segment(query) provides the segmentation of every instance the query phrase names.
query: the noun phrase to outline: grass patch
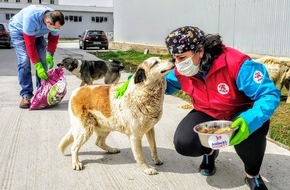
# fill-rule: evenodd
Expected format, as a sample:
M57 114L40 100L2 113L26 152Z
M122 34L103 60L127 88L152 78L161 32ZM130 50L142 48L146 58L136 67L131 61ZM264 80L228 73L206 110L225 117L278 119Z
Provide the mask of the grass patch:
M283 144L287 146L288 147L290 147L290 124L289 120L290 116L290 104L284 103L286 102L281 102L279 106L273 115L271 119L270 128L270 138Z
M287 95L287 91L284 87L282 90L282 95L284 95L279 106L273 115L271 119L269 134L269 137L274 140L289 147L290 147L290 124L289 120L290 116L290 104L285 103L286 100L285 95ZM103 60L114 59L123 62L125 65L125 70L129 72L134 73L138 65L146 59L150 57L155 56L159 57L163 59L169 59L171 58L169 54L168 55L146 54L132 50L128 51L115 51L103 52L99 52L97 56ZM175 96L179 97L191 103L190 97L180 90Z
M142 62L150 57L155 56L159 57L163 59L169 59L170 57L170 55L166 55L150 54L146 54L138 52L134 50L130 50L128 51L115 51L103 52L99 52L97 56L103 60L114 59L123 63L124 63L125 67L125 70L129 72L135 72L138 65Z

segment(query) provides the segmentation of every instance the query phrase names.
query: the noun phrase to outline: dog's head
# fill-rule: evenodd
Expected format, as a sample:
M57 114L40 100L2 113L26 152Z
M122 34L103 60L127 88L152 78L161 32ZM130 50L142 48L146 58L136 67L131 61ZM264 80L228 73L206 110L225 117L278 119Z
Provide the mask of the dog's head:
M108 60L110 61L106 62L108 67L108 70L105 76L105 84L110 84L117 83L119 81L120 77L120 70L121 72L124 68L124 64L116 60Z
M108 59L110 60L107 62L108 68L109 71L112 72L118 73L119 72L123 70L124 68L124 64L119 61L115 60Z
M160 58L156 57L151 57L142 62L138 67L136 72L133 77L134 77L134 82L135 84L144 82L145 83L154 83L157 81L163 80L166 74L171 70L174 68L174 63L168 60L161 60Z
M57 66L59 67L63 67L69 71L71 72L78 67L79 63L80 62L76 59L70 58L72 57L66 57L68 58L64 58L61 63L58 63Z

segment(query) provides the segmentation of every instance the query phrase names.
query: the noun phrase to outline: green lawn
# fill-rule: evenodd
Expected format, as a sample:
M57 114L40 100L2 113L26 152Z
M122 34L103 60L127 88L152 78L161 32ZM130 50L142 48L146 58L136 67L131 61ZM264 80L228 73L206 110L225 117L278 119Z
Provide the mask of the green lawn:
M270 138L290 148L290 104L286 104L284 99L283 99L271 119L269 135ZM129 72L135 72L137 66L143 61L148 58L153 56L157 56L163 59L170 59L170 55L143 54L143 53L132 50L128 51L113 51L98 53L98 57L104 60L113 59L123 62L125 65L125 70ZM189 102L190 102L190 98L187 95L180 91L176 96L177 96ZM282 89L282 95L287 95L286 89Z

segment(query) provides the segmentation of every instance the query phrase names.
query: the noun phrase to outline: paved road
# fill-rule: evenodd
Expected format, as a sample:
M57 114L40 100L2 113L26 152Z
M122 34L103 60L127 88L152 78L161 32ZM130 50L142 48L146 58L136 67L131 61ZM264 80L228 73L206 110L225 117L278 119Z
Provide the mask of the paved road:
M1 162L0 173L0 188L7 190L24 190L28 189L43 190L99 189L110 190L119 189L134 190L138 189L195 190L206 190L229 189L244 190L248 189L243 180L244 176L242 164L232 147L223 149L216 161L217 171L216 175L209 177L201 176L197 171L202 158L183 157L175 152L172 141L175 129L179 121L190 111L180 107L187 103L180 99L172 96L165 96L163 117L155 127L156 131L156 138L159 156L164 161L163 165L156 167L160 173L154 176L150 176L143 173L134 160L128 139L125 135L115 132L108 137L108 145L122 149L120 154L107 154L94 145L95 135L80 149L80 159L86 168L81 171L72 171L70 152L66 149L66 156L61 155L58 149L58 143L69 128L69 122L67 110L67 104L71 93L80 83L79 79L72 75L67 74L68 92L61 103L53 108L35 111L22 110L18 108L19 98L18 93L19 89L16 76L0 75L0 145L0 158ZM287 190L290 186L290 152L269 141L261 172L270 190ZM83 51L78 51L76 44L60 44L56 60L68 55L83 57L90 56ZM143 144L147 162L152 165L150 154L146 138L143 138ZM129 73L122 73L121 81L125 81Z

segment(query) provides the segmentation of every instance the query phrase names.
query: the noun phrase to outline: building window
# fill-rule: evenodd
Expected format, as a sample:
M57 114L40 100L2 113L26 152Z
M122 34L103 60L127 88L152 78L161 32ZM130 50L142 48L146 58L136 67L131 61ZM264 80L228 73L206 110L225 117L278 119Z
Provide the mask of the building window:
M6 12L5 17L6 20L10 20L10 18L11 18L16 14L12 13L12 14L7 13Z
M4 0L4 2L8 2L8 0Z
M82 22L82 16L67 15L65 17L65 21L76 22Z
M74 16L74 22L78 22L78 16Z
M16 3L20 3L20 0L16 0Z
M98 17L90 17L92 18L91 21L94 22L100 23L105 22L109 21L108 20L107 17L100 17L96 16Z
M6 20L9 20L10 18L10 14L5 14L6 18Z
M32 0L27 0L27 3L32 3Z
M50 0L50 4L55 4L54 0Z

